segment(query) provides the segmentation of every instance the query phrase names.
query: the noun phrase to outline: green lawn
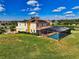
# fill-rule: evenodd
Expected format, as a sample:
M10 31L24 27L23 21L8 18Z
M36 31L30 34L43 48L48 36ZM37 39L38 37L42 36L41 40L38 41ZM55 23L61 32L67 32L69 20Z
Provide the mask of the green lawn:
M0 35L0 59L79 59L79 32L73 32L72 34L64 38L60 41L59 42L52 39L44 38L42 36L42 38L27 34L16 34L12 35L14 34L4 35Z

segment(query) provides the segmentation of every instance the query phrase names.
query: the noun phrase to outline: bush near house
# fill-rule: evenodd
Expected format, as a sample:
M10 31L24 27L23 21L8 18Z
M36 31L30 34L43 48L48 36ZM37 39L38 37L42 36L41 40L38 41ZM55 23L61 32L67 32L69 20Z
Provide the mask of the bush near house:
M10 25L10 29L9 27L10 31L16 31L16 25Z
M17 23L15 22L9 22L11 21L7 22L5 22L5 21L1 23L0 26L0 34L7 32L7 30L13 31L17 31L16 30Z
M6 31L6 27L4 26L0 26L0 34L7 32Z

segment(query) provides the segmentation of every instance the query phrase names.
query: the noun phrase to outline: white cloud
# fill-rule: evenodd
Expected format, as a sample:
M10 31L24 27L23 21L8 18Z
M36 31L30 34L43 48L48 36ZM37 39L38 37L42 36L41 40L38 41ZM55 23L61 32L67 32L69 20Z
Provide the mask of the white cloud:
M67 16L72 17L72 16L76 16L72 11L68 11L64 13L66 17Z
M35 5L38 7L41 5L39 3Z
M26 2L28 4L26 5L37 6L38 7L42 5L40 4L39 3L37 0L30 0Z
M38 4L38 1L34 0L29 0L28 2L27 0L27 5L30 5L35 6L33 5Z
M31 8L24 8L26 9L21 9L22 12L33 11L33 9Z
M56 15L52 18L56 20L61 20L65 19L65 16L60 15Z
M4 4L0 4L0 6L4 6Z
M79 6L75 6L71 9L75 9L79 10Z
M46 19L53 20L58 20L71 19L78 19L79 17L79 16L75 15L67 16L69 15L65 16L67 15L54 15L52 16L43 16L42 19Z
M73 12L72 11L69 11L65 12L65 14L73 14Z
M36 7L32 10L37 11L41 10L41 8L37 7Z
M37 15L39 13L35 12L30 12L29 15Z
M57 9L55 9L51 12L61 12L61 10Z
M4 5L2 4L0 4L0 12L6 11L5 10Z
M65 11L65 16L67 16L71 17L76 16L72 11L67 11L66 13Z
M42 9L38 7L37 7L33 8L29 8L28 11L38 11Z
M77 16L74 14L66 14L68 15L64 15L67 16Z
M62 10L66 9L66 7L60 7L56 9Z
M58 8L53 10L53 12L60 12L65 9L67 8L65 7L58 7Z
M26 2L28 6L29 5L32 7L29 7L28 11L29 13L27 14L32 15L38 16L38 14L39 13L35 12L41 10L40 6L42 5L37 1L39 0L30 0ZM24 11L26 10L21 10Z
M38 7L34 7L36 8L33 8L21 9L22 12L27 12L27 11L31 12L34 11L38 11L42 9Z

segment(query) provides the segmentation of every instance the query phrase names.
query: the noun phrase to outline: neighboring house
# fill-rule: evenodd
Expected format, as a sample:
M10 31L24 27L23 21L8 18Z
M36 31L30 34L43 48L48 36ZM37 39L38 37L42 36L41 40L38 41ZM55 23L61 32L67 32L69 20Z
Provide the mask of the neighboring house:
M17 32L23 32L34 33L38 33L39 31L40 30L45 29L50 27L51 23L50 21L46 20L40 20L39 17L36 17L32 18L30 20L26 21L22 21L18 22L18 26L15 28L17 28Z

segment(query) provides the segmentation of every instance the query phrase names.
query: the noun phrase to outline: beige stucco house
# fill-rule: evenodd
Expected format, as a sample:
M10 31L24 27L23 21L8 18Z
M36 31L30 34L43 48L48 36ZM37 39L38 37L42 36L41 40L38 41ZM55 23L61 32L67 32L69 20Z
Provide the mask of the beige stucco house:
M41 33L43 29L49 28L52 23L50 21L46 20L40 20L40 18L38 17L34 17L29 20L27 21L20 21L18 22L18 26L16 28L17 32L21 32L34 33Z

